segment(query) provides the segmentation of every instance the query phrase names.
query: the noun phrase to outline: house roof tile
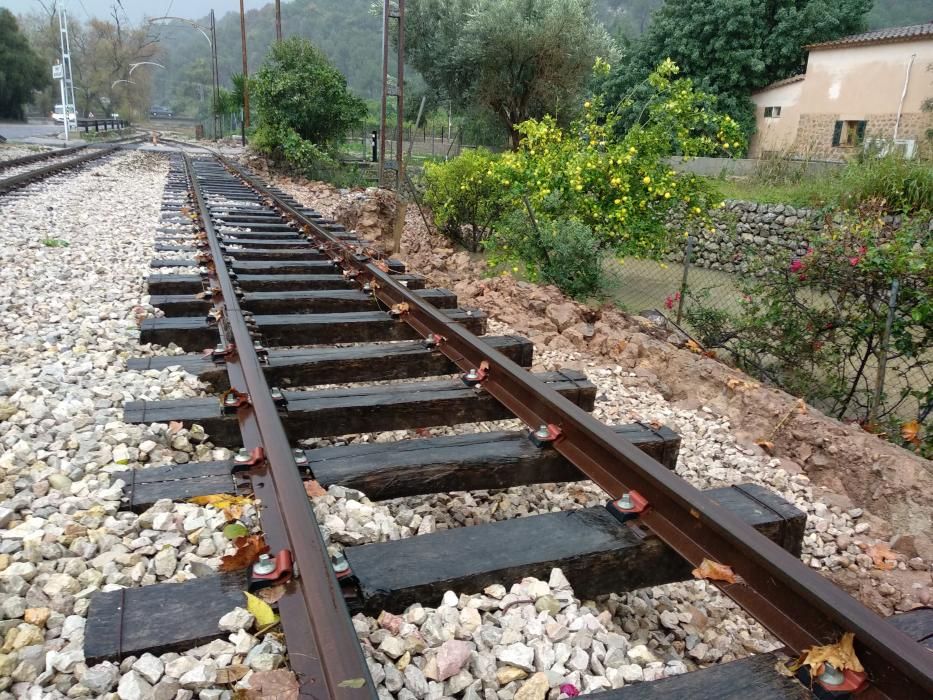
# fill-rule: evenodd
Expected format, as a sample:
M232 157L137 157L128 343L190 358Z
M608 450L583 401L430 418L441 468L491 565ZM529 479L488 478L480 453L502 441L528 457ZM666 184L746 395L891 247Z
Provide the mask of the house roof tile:
M835 40L810 45L805 48L812 50L817 49L850 46L908 41L925 38L933 40L933 20L927 23L900 27L885 28L839 38Z

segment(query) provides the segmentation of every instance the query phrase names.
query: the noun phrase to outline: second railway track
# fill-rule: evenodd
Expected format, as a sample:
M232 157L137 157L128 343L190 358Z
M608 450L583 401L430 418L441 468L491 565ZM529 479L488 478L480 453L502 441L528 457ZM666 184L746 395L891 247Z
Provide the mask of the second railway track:
M134 370L179 366L217 391L213 398L127 403L125 422L200 424L214 443L238 450L237 458L123 472L124 508L143 511L161 499L248 493L257 501L267 557L240 572L93 594L86 631L86 662L182 650L225 635L216 620L242 602L242 592L275 583L286 587L277 603L291 667L299 679L301 697L376 697L376 692L349 611L400 613L413 602L437 604L445 592L469 593L526 576L545 577L559 566L582 597L682 580L706 560L729 566L739 579L719 586L783 642L792 655L852 633L867 674L846 679L870 685L864 697L919 699L933 696L931 653L917 642L916 615L882 620L798 560L805 516L780 497L754 485L700 492L672 473L680 440L668 428L646 425L604 426L590 416L596 391L580 371L531 374L532 345L515 336L485 337L486 317L480 310L461 309L451 291L425 288L425 281L345 230L224 159L174 156L164 214L179 226L164 231L157 248L175 257L154 262L149 284L151 303L166 315L142 322L141 341L183 347L189 354L131 360ZM457 490L486 489L590 478L612 497L606 508L540 515L345 549L337 556L326 547L304 485L310 481L359 489L375 500ZM811 690L775 670L775 657L767 655L658 682L661 696L805 698ZM302 449L299 441L311 438L505 419L519 417L527 430ZM606 697L635 700L653 692L640 684L606 692Z

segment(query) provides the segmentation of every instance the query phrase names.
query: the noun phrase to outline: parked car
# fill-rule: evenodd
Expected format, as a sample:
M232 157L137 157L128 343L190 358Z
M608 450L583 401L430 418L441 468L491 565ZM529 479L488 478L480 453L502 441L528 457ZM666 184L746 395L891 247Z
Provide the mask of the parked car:
M152 106L150 110L150 116L154 118L173 118L173 110L167 107L159 106Z
M64 105L56 104L50 118L59 123L64 123L65 117L65 110ZM68 113L69 124L76 124L76 114L73 108L69 108Z

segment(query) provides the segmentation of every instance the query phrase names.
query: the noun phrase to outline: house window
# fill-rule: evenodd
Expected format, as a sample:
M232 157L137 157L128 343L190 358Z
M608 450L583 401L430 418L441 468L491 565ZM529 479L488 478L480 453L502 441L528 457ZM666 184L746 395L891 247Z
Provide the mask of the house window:
M780 118L781 114L781 106L771 106L769 107L765 107L764 114L765 118Z
M837 147L855 147L863 144L867 121L849 120L847 121L836 121L833 134L832 146Z

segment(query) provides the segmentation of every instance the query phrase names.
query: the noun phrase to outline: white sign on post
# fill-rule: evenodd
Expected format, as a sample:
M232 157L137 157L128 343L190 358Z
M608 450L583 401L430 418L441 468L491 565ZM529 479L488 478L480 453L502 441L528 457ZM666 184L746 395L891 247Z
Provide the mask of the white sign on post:
M52 66L52 79L62 79L64 75L63 68L63 64L56 64Z

